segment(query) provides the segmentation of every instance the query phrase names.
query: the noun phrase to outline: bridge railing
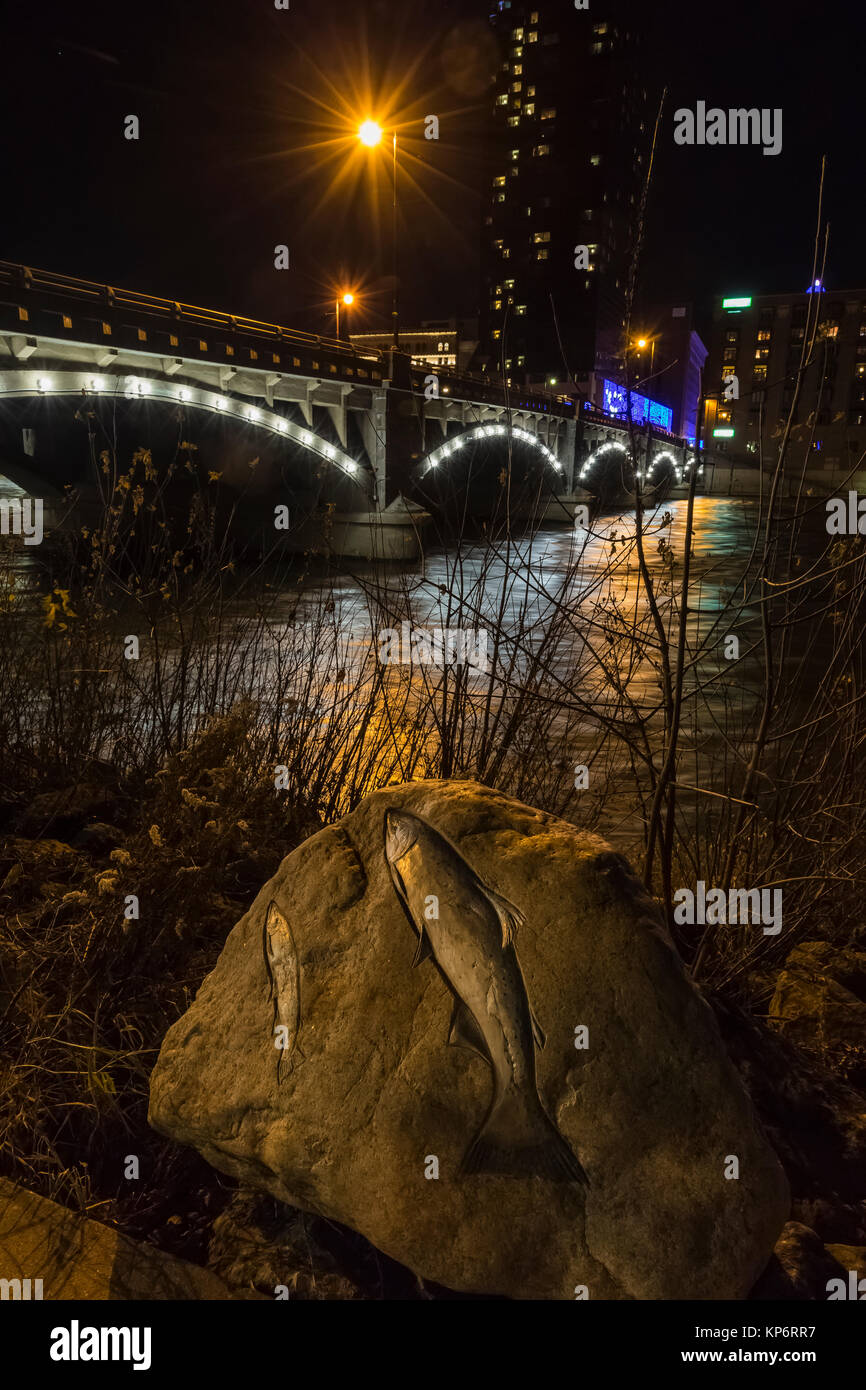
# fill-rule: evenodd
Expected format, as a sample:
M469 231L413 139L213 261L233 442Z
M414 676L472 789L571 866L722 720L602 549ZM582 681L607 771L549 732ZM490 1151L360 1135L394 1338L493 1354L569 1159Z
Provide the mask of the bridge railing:
M269 341L304 347L316 347L354 359L358 355L355 349L339 339L305 333L274 324L182 302L29 267L22 264L0 261L0 285L9 285L41 297L62 300L72 300L109 310L124 307L165 320L199 326L215 327L230 332L248 333ZM383 354L373 351L364 354L381 362Z

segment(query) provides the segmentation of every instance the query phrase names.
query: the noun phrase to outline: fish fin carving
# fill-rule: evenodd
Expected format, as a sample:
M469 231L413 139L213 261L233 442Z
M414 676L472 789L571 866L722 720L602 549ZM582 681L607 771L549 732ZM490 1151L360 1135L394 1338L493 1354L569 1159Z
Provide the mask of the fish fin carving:
M459 1172L461 1176L484 1173L515 1177L542 1177L554 1182L576 1182L589 1186L587 1175L566 1141L543 1109L536 1095L530 1100L512 1089L490 1111L478 1134L464 1156ZM522 1136L516 1144L514 1134Z
M533 1036L535 1043L539 1050L543 1050L546 1044L546 1036L533 1011L530 1007L530 1017Z
M419 937L417 946L412 964L414 967L431 957L433 953L429 937L422 927Z
M526 920L524 914L510 901L487 886L482 884L483 890L497 915L502 931L502 948L514 944L518 927L523 926Z
M461 1046L472 1051L489 1063L489 1054L480 1029L468 1006L461 999L455 999L450 1023L448 1045Z

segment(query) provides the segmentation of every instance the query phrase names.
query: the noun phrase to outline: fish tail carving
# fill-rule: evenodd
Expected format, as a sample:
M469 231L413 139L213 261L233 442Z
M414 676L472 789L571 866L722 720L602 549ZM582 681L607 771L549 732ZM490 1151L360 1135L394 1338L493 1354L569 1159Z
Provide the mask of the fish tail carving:
M540 1102L528 1104L523 1095L512 1089L495 1104L463 1159L460 1170L460 1176L483 1173L520 1177L539 1176L558 1182L576 1182L589 1186L587 1175L564 1138L545 1112ZM515 1143L515 1132L522 1135Z

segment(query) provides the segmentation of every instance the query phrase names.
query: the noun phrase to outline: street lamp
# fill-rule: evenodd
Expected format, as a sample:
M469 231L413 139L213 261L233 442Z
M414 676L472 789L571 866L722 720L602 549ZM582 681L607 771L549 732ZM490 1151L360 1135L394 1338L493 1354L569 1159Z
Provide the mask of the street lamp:
M355 299L354 293L347 292L335 300L336 338L340 339L340 312L341 304L348 308L354 303Z
M650 367L650 376L652 376L654 357L655 338L649 339L645 337L641 337L636 340L636 346L639 352L646 348L649 342L651 354Z
M392 252L393 274L392 317L394 349L399 347L398 237L397 232L398 190L397 152L397 134L396 129L392 133ZM368 119L363 122L358 131L358 137L362 144L369 148L374 148L382 142L384 134L382 128L377 122Z

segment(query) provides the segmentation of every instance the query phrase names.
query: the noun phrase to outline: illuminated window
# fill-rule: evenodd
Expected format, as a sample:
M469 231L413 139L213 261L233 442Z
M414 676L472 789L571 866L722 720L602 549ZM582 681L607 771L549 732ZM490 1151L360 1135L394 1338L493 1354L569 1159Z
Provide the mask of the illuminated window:
M544 248L539 250L536 254L536 261L543 261L549 259L549 250L546 248Z
M760 330L757 334L757 342L769 342L771 339L771 332L768 330Z
M533 157L543 157L549 155L550 151L550 146L547 144L541 144L533 147Z
M502 106L507 105L508 97L507 92L497 96L497 105Z
M509 116L507 120L507 125L513 128L518 126L520 119L519 115ZM498 201L503 202L505 201L505 195L501 193L498 197Z
M528 34L527 38L527 42L531 44L537 42L538 38L538 33L535 29Z
M63 315L63 328L72 328L72 320L69 316Z
M138 341L145 342L147 341L147 335L145 330L138 328L137 331L137 335Z
M494 310L502 310L502 299L498 299L493 302L493 306Z
M604 23L599 23L593 26L593 32L597 34L606 34L608 30L608 26L606 22Z
M755 380L765 380L767 375L767 365L764 363L756 363L753 370L753 376Z
M595 42L590 45L590 50L593 55L597 55L604 51L604 44L601 42Z
M535 114L535 106L534 102L528 102L524 107L524 112L527 116L531 116Z
M208 349L207 342L203 340L199 340L199 351L207 351Z
M536 90L535 85L529 85L526 90L526 95L529 97L534 97L536 94Z
M102 321L102 331L103 335L107 336L111 336L112 330L110 325Z
M541 121L554 119L556 116L556 108L543 108L540 113L540 117Z
M503 174L503 176L498 176L494 178L493 183L493 187L504 187L506 182L506 178Z
M522 76L523 70L522 64L516 62L513 66L513 77Z
M540 244L549 243L551 235L549 231L536 231L533 235L533 242L536 244Z
M599 167L602 161L600 154L593 154L590 158L590 164L594 167Z
M511 87L512 92L522 92L522 81L519 80L512 82Z
M521 316L525 316L527 311L527 307L524 303L523 305L517 305L515 309L516 315Z
M29 320L29 311L25 308L18 306L18 313L19 321L25 322ZM105 326L103 325L103 330Z
M509 278L504 280L504 285L506 289L513 289L515 284L515 280L513 278Z
M760 347L755 350L755 361L766 361L769 356L770 347Z
M512 32L512 36L515 41L522 41L524 36L524 32L523 28L515 28Z
M234 347L231 345L226 345L226 355L230 357L234 355Z
M501 336L501 331L498 329L494 329L492 334L493 340L498 340Z
M179 346L179 338L174 335L170 335L170 346L175 347Z
M510 156L513 162L514 161L518 160L519 156L519 149L514 149L510 151Z
M250 356L251 360L258 360L258 352L254 349L250 349Z
M523 49L520 45L512 49L512 58L522 58Z
M536 10L536 12L531 12L530 17L530 24L537 24L539 21L539 14Z

